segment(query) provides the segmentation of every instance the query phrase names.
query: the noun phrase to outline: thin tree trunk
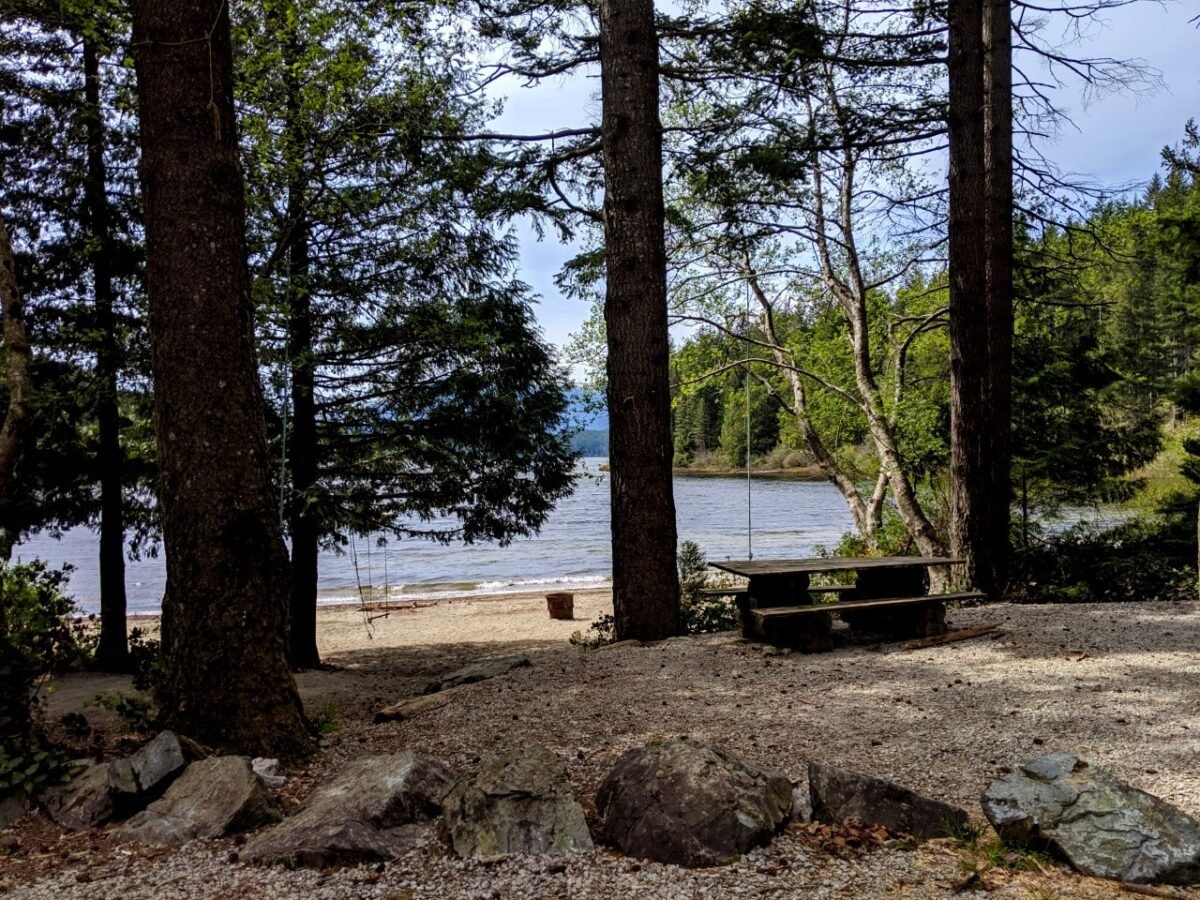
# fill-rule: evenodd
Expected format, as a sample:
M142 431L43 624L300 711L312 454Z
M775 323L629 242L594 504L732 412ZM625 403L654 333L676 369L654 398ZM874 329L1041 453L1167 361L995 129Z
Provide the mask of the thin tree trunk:
M284 124L283 154L288 173L287 223L289 241L286 297L288 317L288 363L290 370L292 417L287 476L290 480L291 500L289 511L292 588L290 605L289 660L294 668L317 668L320 664L316 632L320 522L312 512L311 499L318 477L317 413L315 398L316 363L314 353L313 313L310 290L311 232L306 210L306 180L304 176L304 141L300 88L295 70L302 52L297 14L292 14L292 3L276 6L277 20L275 28L282 45L287 120Z
M169 669L163 695L167 724L201 741L249 755L296 757L312 752L312 743L285 655L290 584L288 560L274 506L255 355L245 240L245 202L236 135L229 11L225 0L134 0L132 43L137 73L148 257L147 270L160 475L160 500L167 565L163 626Z
M125 671L129 665L126 618L123 479L124 459L120 441L120 421L118 405L118 377L121 361L114 312L114 291L111 267L112 250L108 210L107 175L104 157L105 142L98 52L93 38L84 35L82 48L85 74L85 122L87 138L87 180L85 186L86 216L90 240L96 322L98 337L96 355L97 413L99 432L98 467L101 495L100 543L99 552L101 627L95 658L96 669L112 672Z
M1011 424L1013 305L1013 126L1011 0L987 0L984 11L983 34L986 55L985 76L985 135L988 357L988 396L992 409L990 461L992 469L988 509L991 540L987 591L998 600L1007 585L1010 547L1012 428Z
M990 593L990 534L987 505L989 501L991 431L995 427L987 397L988 324L986 294L984 130L983 115L984 92L981 0L949 0L949 99L948 122L950 156L949 261L951 371L951 529L954 552L965 560L965 580Z
M677 536L672 486L672 457L662 163L662 130L659 118L658 45L652 0L601 0L599 13L602 98L602 141L605 177L604 219L607 277L605 308L608 348L607 372L610 437L614 619L617 638L657 639L674 634L679 630L679 590L676 557Z
M2 318L2 333L6 364L7 387L9 395L8 406L0 431L0 497L8 496L13 484L15 472L29 428L32 413L31 406L33 393L32 374L32 354L25 327L23 304L20 297L9 233L0 219L0 314ZM12 539L7 550L11 554Z
M311 296L308 287L310 252L308 226L298 205L290 256L288 293L289 313L289 360L291 372L292 431L288 458L292 495L290 518L292 586L289 646L289 658L294 668L315 668L321 664L316 639L318 560L320 523L311 510L310 499L318 478L317 416L315 398L315 368ZM301 207L303 188L295 188L299 193Z

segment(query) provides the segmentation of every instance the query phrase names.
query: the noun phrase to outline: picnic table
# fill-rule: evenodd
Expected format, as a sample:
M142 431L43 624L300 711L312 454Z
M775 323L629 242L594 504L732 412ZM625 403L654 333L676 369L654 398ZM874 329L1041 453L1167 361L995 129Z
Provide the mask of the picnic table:
M929 567L956 565L963 561L950 557L897 557L772 559L715 561L711 566L748 580L745 589L713 589L709 592L735 596L745 637L814 652L832 648L832 614L836 613L855 630L879 634L894 639L931 636L945 633L945 603L983 597L978 591L930 595L927 589ZM811 585L812 574L852 573L857 576L852 584ZM835 595L836 602L817 602L818 595Z

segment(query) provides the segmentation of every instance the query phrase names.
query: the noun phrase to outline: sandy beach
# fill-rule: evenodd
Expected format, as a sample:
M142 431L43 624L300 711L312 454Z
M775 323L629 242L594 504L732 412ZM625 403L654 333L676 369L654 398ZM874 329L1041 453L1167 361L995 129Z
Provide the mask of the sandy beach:
M1068 750L1200 817L1200 664L1200 604L1160 603L1044 607L1004 605L952 610L948 617L954 628L1003 622L1000 635L909 652L894 644L853 644L818 656L785 652L726 633L581 652L566 640L611 606L606 590L576 594L576 622L551 621L542 595L502 596L371 613L351 607L322 607L318 642L332 669L297 676L307 708L331 724L321 755L306 769L290 772L284 796L295 803L353 757L418 749L461 771L489 754L534 741L548 746L566 761L573 788L590 816L598 783L621 751L660 736L685 735L717 743L753 763L778 769L803 789L809 759L888 778L962 807L982 822L978 796L991 778L1050 750ZM488 864L453 858L432 826L423 845L385 867L318 872L260 868L236 863L236 840L196 842L179 851L134 852L94 835L68 835L33 817L19 829L21 849L0 862L0 881L14 896L67 898L272 897L942 897L1126 897L1114 883L1081 877L1054 863L1014 868L982 862L976 848L945 840L914 847L904 842L868 852L832 853L799 824L731 866L696 871L624 858L606 849L558 860L516 856ZM517 652L528 654L533 665L456 691L451 702L403 721L372 724L381 706L419 694L431 679L473 660ZM99 690L128 689L126 679L74 674L50 696L49 716L80 710L101 728L110 713L81 705ZM978 892L960 885L974 866L985 872Z

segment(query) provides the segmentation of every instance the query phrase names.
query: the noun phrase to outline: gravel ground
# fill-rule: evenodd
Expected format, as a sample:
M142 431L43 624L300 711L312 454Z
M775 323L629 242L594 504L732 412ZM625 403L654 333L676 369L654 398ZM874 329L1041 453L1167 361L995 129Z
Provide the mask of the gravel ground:
M588 816L598 783L619 752L655 736L682 735L713 741L757 764L774 767L802 785L810 758L889 778L980 815L978 796L990 779L1035 756L1058 749L1071 751L1200 817L1200 695L1195 648L1200 646L1200 606L1189 603L1038 607L1002 605L951 611L954 628L1003 621L1002 635L910 652L891 645L853 645L821 655L785 653L726 634L672 640L648 646L627 643L584 654L544 627L545 607L526 597L423 608L393 617L405 627L377 630L370 649L324 648L339 671L304 673L299 680L307 705L339 720L319 761L290 777L286 795L296 800L352 756L406 749L425 750L456 769L523 742L542 742L562 755ZM604 849L571 858L520 857L487 864L450 858L432 826L424 845L386 866L317 872L254 868L236 861L237 840L198 842L173 852L114 846L103 835L61 835L43 820L31 816L1 840L0 893L29 898L66 898L447 897L1094 897L1127 896L1118 885L1079 877L1043 860L1023 861L1022 871L990 866L980 849L949 841L855 849L798 824L733 867L694 871L628 859ZM534 666L457 691L452 703L402 722L370 724L381 705L419 693L430 678L480 657L527 652ZM98 688L82 675L53 695L52 714L67 711ZM603 597L584 604L589 615L603 609ZM982 871L981 884L963 883L972 870Z

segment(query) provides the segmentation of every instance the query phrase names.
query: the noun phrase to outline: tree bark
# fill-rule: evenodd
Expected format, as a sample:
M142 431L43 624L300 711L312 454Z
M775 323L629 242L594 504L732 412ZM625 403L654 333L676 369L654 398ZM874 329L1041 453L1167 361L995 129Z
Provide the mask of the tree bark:
M96 355L97 415L99 431L98 469L101 493L99 565L100 576L101 626L94 664L98 670L112 672L127 671L129 664L126 615L123 479L124 459L120 441L120 421L118 405L118 377L121 361L114 311L114 291L111 264L112 254L105 159L105 135L101 100L100 61L94 38L84 35L82 45L85 81L85 128L87 140L87 179L85 185L85 204L93 280L97 338Z
M167 724L197 739L244 754L293 758L310 753L313 747L285 653L290 582L288 560L274 506L253 340L253 320L246 260L244 190L239 164L232 82L232 52L228 6L223 0L134 0L133 47L138 84L148 259L147 266L162 518L168 571L163 623L168 669L163 695Z
M992 594L988 502L992 468L989 459L994 422L988 398L988 319L986 303L985 202L983 13L981 0L948 0L949 45L949 241L951 376L951 528L954 553L965 560L964 580Z
M600 44L602 99L602 143L605 177L604 220L607 280L605 304L608 350L607 374L610 439L614 619L617 639L658 639L674 634L679 630L679 590L676 557L677 538L671 467L672 457L662 163L662 129L659 117L658 44L652 0L602 0L600 7Z
M0 310L9 397L8 407L0 431L0 497L8 495L12 488L15 472L31 421L32 386L32 354L25 326L23 303L19 293L9 232L0 219ZM12 538L6 548L11 555Z
M311 234L306 208L307 183L304 174L302 107L296 69L302 51L298 30L298 14L290 15L291 4L279 4L275 11L275 30L282 43L287 120L284 124L284 162L289 167L287 208L288 254L286 297L288 320L288 363L290 371L292 416L287 476L290 480L289 530L291 539L291 564L292 588L290 605L289 660L294 668L314 668L320 665L316 633L320 523L309 505L318 479L317 413L315 399L316 370L313 313L309 283L311 264Z
M294 668L315 668L321 664L316 641L318 562L320 523L308 505L318 478L317 416L315 398L315 367L311 297L308 287L310 246L308 229L301 206L297 207L293 241L289 253L288 309L292 415L289 467L292 499L289 520L291 543L292 588L289 643L289 658Z
M1013 292L1013 124L1011 0L987 0L984 10L983 35L985 47L985 143L987 282L988 359L988 395L992 408L991 463L991 495L988 505L990 540L989 569L985 590L998 600L1008 583L1012 494L1011 459Z

